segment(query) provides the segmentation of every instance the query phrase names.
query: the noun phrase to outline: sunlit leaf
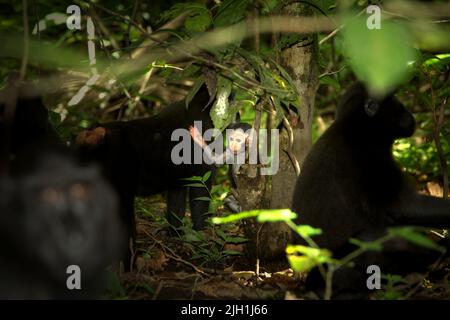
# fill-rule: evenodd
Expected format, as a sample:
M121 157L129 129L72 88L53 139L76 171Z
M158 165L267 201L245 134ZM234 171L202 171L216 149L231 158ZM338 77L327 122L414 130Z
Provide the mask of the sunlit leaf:
M288 209L277 209L273 210L260 210L257 219L258 222L278 222L292 220L296 218L297 216L295 213Z
M229 215L225 217L214 217L211 221L215 224L220 224L238 221L244 219L254 217L255 217L261 212L258 210L254 210L252 211L247 211L235 214Z
M292 269L296 272L306 272L310 270L319 264L318 262L311 258L306 256L302 256L288 255L287 257L290 265Z
M448 54L439 54L432 58L428 59L422 63L424 66L431 69L443 69L447 68L450 64L450 53L446 53Z
M296 231L300 236L304 238L307 237L311 237L322 234L322 230L321 229L312 227L308 225L299 225L301 226L297 226Z

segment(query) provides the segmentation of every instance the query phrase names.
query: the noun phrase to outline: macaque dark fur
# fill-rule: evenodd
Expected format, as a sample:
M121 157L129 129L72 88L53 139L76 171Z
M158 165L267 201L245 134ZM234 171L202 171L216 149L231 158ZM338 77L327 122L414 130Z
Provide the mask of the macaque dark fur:
M391 95L381 100L371 99L362 83L356 83L347 91L338 107L336 120L320 138L314 146L307 157L296 185L293 201L293 209L299 216L296 222L322 228L323 234L313 238L320 246L331 250L335 258L341 258L358 248L348 242L349 238L372 241L382 237L390 226L412 225L441 228L448 228L450 224L450 201L417 194L414 185L407 175L399 168L392 155L392 146L395 139L412 135L415 128L414 117ZM407 272L422 270L434 261L436 252L431 252L400 239L395 239L386 243L382 252L371 252L364 254L356 260L355 268L341 268L335 274L333 285L334 298L365 297L368 292L366 285L367 274L365 269L372 264L380 266L382 273L403 274ZM319 292L323 282L315 269L308 278L307 284L310 288Z
M184 100L172 104L166 107L156 116L129 121L122 121L102 124L98 127L85 132L78 136L77 143L85 159L89 161L95 161L101 165L106 176L119 194L122 218L131 239L135 234L134 201L135 196L144 196L167 191L167 206L168 220L171 225L180 226L180 219L185 215L187 187L183 186L190 182L181 179L196 176L202 176L214 168L205 164L185 164L175 165L171 159L172 148L180 142L171 140L172 132L177 129L187 129L196 121L201 121L203 126L203 132L213 126L209 114L208 103L210 99L208 91L204 85L197 93L187 108ZM209 205L208 201L194 200L200 197L210 197L207 189L193 186L189 191L190 203L193 225L195 229L201 229L205 227L205 221ZM194 152L201 152L200 148L191 141L192 161ZM210 189L212 177L206 184Z
M48 112L40 98L18 98L15 108L15 116L11 125L6 126L4 117L0 123L3 138L9 135L10 141L0 147L7 148L6 159L1 159L2 164L9 169L0 176L0 298L12 299L95 298L105 287L106 267L118 258L123 250L125 239L121 240L122 231L117 211L118 207L115 193L102 178L97 167L89 166L82 166L75 155L62 142L48 121ZM81 269L81 290L69 290L66 285L68 265L78 265ZM12 131L6 136L7 127Z
M120 239L122 232L118 217L116 198L112 189L101 177L97 167L82 167L72 158L62 154L46 153L39 158L26 174L10 179L0 179L0 284L0 298L14 299L95 298L106 288L106 267L121 256L124 241ZM69 275L66 271L69 265L78 265L81 270L81 290L69 290L65 284Z

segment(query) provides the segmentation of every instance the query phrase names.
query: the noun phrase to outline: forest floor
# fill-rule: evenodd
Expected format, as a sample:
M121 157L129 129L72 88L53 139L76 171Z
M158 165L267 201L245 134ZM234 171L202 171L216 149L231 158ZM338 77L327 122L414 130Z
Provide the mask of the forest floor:
M121 299L232 299L318 299L313 293L304 291L304 275L295 277L286 260L276 261L260 265L258 274L255 260L244 257L245 247L242 229L239 224L219 226L205 232L195 232L189 225L189 213L185 220L186 226L182 228L179 235L168 232L168 225L164 217L166 207L163 196L155 196L147 199L137 199L137 242L135 251L135 262L131 272L119 273L110 284L110 297ZM378 293L372 298L398 298L400 293L402 298L413 299L450 299L450 258L448 257L432 266L427 274L410 274L404 277L401 282L397 283L391 292ZM227 214L220 210L219 214Z

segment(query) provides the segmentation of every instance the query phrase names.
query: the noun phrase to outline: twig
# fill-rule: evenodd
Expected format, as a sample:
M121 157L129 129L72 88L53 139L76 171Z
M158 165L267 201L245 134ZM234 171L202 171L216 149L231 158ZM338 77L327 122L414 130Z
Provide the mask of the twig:
M435 96L433 87L432 83L431 74L429 74L429 79L431 94L431 100L433 116L434 127L433 136L437 151L441 168L441 172L443 177L443 199L448 198L449 187L448 170L447 161L445 157L440 138L440 132L442 128L444 121L445 107L447 99L445 98L439 107L439 114L437 114Z
M197 283L200 278L200 276L196 275L196 277L194 281L194 284L192 285L191 296L191 300L194 300L195 291L196 289Z
M128 25L127 30L125 36L126 42L126 46L129 47L130 45L130 36L131 28L132 24L135 20L137 12L137 10L140 4L140 0L135 0L133 10L132 15L129 21L128 20ZM129 52L129 58L131 59L132 57L131 52Z
M343 66L338 70L330 72L325 72L318 76L319 79L324 77L327 76L334 75L339 73L347 67L345 64L344 66Z
M8 83L8 87L5 91L4 109L3 118L3 127L0 133L0 174L7 173L9 172L10 158L10 147L12 135L12 131L13 123L15 116L17 102L19 94L20 80L20 76L15 72L9 75Z
M183 13L165 24L157 30L150 34L146 33L148 39L143 42L137 49L132 52L131 56L133 59L137 58L143 54L147 49L155 45L160 43L170 36L170 33L165 30L171 30L176 29L183 24L187 14Z
M329 265L329 267L327 271L326 279L325 280L326 286L324 295L324 299L326 300L330 300L332 296L332 289L333 275L335 270L333 266L331 265Z
M20 72L20 79L23 81L25 78L28 61L29 49L29 32L28 13L27 0L22 0L23 19L24 31L24 43L22 60Z
M134 243L133 239L130 238L129 241L129 249L131 253L130 262L130 270L131 272L134 268L135 252L134 247Z
M157 289L156 289L154 294L152 298L152 300L156 300L159 294L163 287L164 281L160 281L158 284L158 285Z
M343 24L334 30L324 38L323 39L319 41L319 45L321 45L336 35L345 25ZM356 16L357 17L364 13L366 9L361 10Z
M333 37L341 30L343 26L341 26L337 28L329 34L324 38L323 39L319 41L319 45L321 45Z
M173 250L164 244L159 240L155 238L152 234L145 230L144 229L144 233L157 243L165 250L169 251L171 255L170 258L179 262L186 264L200 274L204 275L208 275L203 270L178 256Z
M111 43L112 47L116 50L120 50L120 48L116 41L109 31L103 23L95 10L93 6L90 6L89 11L94 21L95 20L96 21L100 29L109 40Z
M422 286L422 282L424 278L425 280L439 265L439 264L442 260L446 254L447 253L442 253L431 267L425 274L420 282L416 284L416 286L410 291L405 295L404 299L407 300L417 293Z
M294 134L291 126L286 116L283 116L283 124L287 131L288 132L289 142L288 148L285 151L293 165L296 175L299 176L300 172L300 166L298 161L293 152L294 138Z
M100 9L101 10L106 12L112 15L120 18L127 21L128 22L136 27L141 33L146 34L147 34L147 31L144 29L137 23L128 17L115 12L97 3L95 3L92 1L88 1L89 4Z
M257 277L259 277L260 265L260 258L259 254L260 240L259 235L260 237L260 233L264 225L265 224L261 224L256 234L256 271L255 273Z

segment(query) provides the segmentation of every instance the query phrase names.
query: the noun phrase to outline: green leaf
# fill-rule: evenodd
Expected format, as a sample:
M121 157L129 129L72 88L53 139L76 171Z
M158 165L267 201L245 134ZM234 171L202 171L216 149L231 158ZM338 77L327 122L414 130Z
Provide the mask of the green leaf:
M242 255L242 252L231 250L224 250L223 253L227 255L234 256Z
M375 29L371 30L367 28L365 16L364 15L358 18L350 17L345 19L345 28L343 29L344 43L343 48L353 70L359 79L363 80L369 87L371 93L381 95L385 93L405 80L409 75L409 71L408 64L417 59L417 52L411 45L413 42L407 29L398 21L394 22L382 21L381 29Z
M285 250L288 255L293 254L300 254L305 255L311 257L318 257L321 253L321 249L315 248L310 247L302 245L288 245Z
M108 288L111 293L114 297L122 297L126 296L126 291L123 287L117 274L111 271L107 271L107 280Z
M225 240L224 240L220 238L213 238L212 241L213 241L218 245L222 247L226 243Z
M387 282L391 285L405 284L409 283L400 275L392 274L383 274L382 273L381 278L387 280Z
M217 224L221 224L238 221L247 218L255 217L259 214L260 210L254 210L252 211L247 211L222 217L215 217L212 219L212 223Z
M221 4L214 19L214 27L221 27L228 26L243 20L246 15L246 10L251 0L224 0Z
M301 226L297 226L296 231L302 238L315 236L318 235L322 234L322 230L321 229L312 227L308 225L299 225Z
M186 29L193 32L203 32L210 26L212 22L209 10L208 10L204 4L197 3L192 5L188 8L189 12L184 24Z
M295 213L288 209L277 209L273 210L260 210L260 211L257 217L257 221L260 222L270 222L289 221L294 219L298 216Z
M206 172L203 176L202 179L203 182L209 181L207 180L209 179L211 175L211 171Z
M287 82L287 86L283 87L288 90L289 90L289 94L286 98L288 99L284 99L291 104L296 108L297 114L300 114L300 100L296 85L295 84L289 73L280 65L276 62L276 61L272 60L272 63L276 66L279 71L281 75Z
M191 176L193 177L186 178L182 178L182 180L191 181L202 181L202 177L200 176Z
M332 255L330 251L326 249L314 248L302 245L288 245L286 248L286 255L306 256L312 259L314 259L315 262L320 263L331 263L333 262Z
M339 81L334 77L329 75L325 75L327 76L324 76L319 79L320 83L320 84L329 86L334 87L335 90L337 91L341 91L341 87Z
M399 227L397 228L392 228L388 229L389 234L400 237L406 240L419 246L434 250L441 252L445 252L444 248L438 245L433 241L421 233L417 232L415 227Z
M348 240L350 243L355 245L365 250L370 251L377 251L379 252L383 250L382 244L374 242L364 242L357 239L352 238Z
M185 242L200 242L205 240L204 236L200 233L194 230L189 230L189 232L186 232L183 238Z
M208 197L199 197L197 198L193 199L195 200L209 202L211 199Z
M226 234L222 231L224 230L218 229L217 228L216 233L217 235L224 240L227 238Z
M280 3L280 1L278 0L266 0L260 2L261 8L261 13L264 14L264 15L269 13L277 7Z
M446 53L448 54L439 54L423 62L423 66L424 66L430 69L435 69L442 70L446 68L450 65L450 53Z
M249 241L249 239L242 237L228 237L225 239L226 243L237 244L245 243Z
M200 183L193 183L191 184L186 184L183 186L190 187L204 187L204 185Z
M287 257L290 265L292 269L296 272L305 272L309 271L319 264L318 262L313 259L309 257L305 256L288 255Z
M80 127L84 129L86 129L90 127L91 125L91 123L87 120L84 119L80 121L78 125Z
M198 32L203 32L211 25L212 21L209 10L204 3L196 2L187 2L185 3L178 3L174 5L168 10L161 14L161 20L164 21L178 17L180 14L187 13L184 25L187 31Z

